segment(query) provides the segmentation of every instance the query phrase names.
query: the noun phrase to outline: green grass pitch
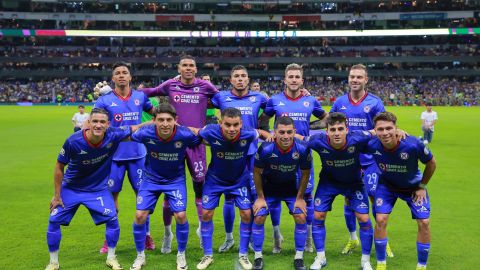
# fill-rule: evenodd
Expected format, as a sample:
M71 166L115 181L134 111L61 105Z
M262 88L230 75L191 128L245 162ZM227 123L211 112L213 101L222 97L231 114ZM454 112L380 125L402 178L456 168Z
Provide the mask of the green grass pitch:
M49 260L45 234L49 215L48 205L53 194L53 169L58 152L65 139L72 131L70 120L77 107L38 106L28 107L0 106L0 249L0 269L43 269ZM480 193L478 155L479 151L480 108L436 107L439 117L431 149L437 160L437 170L429 186L432 206L431 226L432 244L428 269L477 269L480 262L477 252L480 232L480 205L478 197ZM69 227L62 227L63 237L59 256L62 269L104 269L105 256L97 253L104 239L104 226L95 227L85 208L80 208ZM416 235L417 227L404 203L399 202L393 212L388 229L390 242L396 257L388 260L389 269L414 269L416 265ZM328 215L326 250L328 265L326 269L359 269L360 251L356 251L348 256L339 254L348 237L343 216L342 198L337 196L332 213ZM136 255L131 228L135 211L134 194L126 181L121 195L119 215L121 234L117 249L117 255L124 268L128 269ZM272 233L270 222L267 220L264 257L266 269L292 269L294 249L293 240L293 222L284 207L281 229L286 241L282 253L278 255L272 255ZM176 242L172 254L162 255L159 250L163 233L160 209L153 214L151 224L152 234L157 246L157 251L147 251L147 266L143 269L175 269ZM195 231L197 226L190 179L187 179L189 194L188 216L190 221L190 237L187 250L187 257L190 269L194 269L202 254ZM387 109L397 114L400 127L415 136L421 135L419 115L424 108L416 107L392 107ZM214 254L215 262L209 269L233 269L237 256L237 249L227 254ZM224 238L222 211L220 206L215 215L214 251L221 244ZM306 253L305 262L308 266L313 262L314 254ZM238 214L234 231L238 245ZM319 160L316 156L316 170L319 171ZM373 250L372 263L375 267L375 256Z

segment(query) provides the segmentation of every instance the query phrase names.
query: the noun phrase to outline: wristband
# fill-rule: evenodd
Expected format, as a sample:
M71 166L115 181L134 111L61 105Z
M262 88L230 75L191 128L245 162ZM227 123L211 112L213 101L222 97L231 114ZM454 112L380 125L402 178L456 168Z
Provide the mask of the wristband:
M419 186L420 188L425 189L426 189L427 185L427 184L420 183Z

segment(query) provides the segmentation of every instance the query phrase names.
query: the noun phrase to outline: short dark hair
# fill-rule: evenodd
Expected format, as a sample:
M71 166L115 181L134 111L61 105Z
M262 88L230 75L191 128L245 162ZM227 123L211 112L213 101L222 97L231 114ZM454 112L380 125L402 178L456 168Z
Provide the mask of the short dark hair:
M78 105L78 108L85 108L85 106L83 105Z
M288 116L282 116L276 120L275 127L276 129L278 126L279 125L283 125L287 126L288 125L293 125L294 127L294 123L293 119Z
M174 118L176 118L177 114L175 108L171 105L167 103L162 103L155 107L152 114L154 119L155 119L157 115L162 113L166 113L170 115Z
M114 63L112 67L112 71L119 67L122 67L123 66L130 70L131 66L129 63L123 61L119 61L119 62Z
M211 76L207 73L204 73L200 76L202 77L209 76L209 77Z
M107 116L107 118L109 118L109 114L108 111L104 110L106 109L98 108L94 108L91 110L90 117L91 117L95 114L103 114Z
M326 120L327 126L332 126L338 123L338 124L345 123L346 126L347 124L347 119L345 115L345 114L338 112L329 113Z
M182 57L181 55L179 62L181 62L181 61L186 59L193 60L195 62L196 62L194 57L190 55L183 55Z
M392 122L396 125L397 118L393 113L385 111L386 112L382 112L376 115L373 120L375 125L379 121L383 121Z
M227 108L221 111L221 117L222 119L226 117L233 118L240 117L241 119L241 112L240 110L236 108L230 107L231 108Z
M248 72L245 66L241 65L235 65L232 69L230 73L230 77L235 71L240 70L244 70L247 74L248 77Z

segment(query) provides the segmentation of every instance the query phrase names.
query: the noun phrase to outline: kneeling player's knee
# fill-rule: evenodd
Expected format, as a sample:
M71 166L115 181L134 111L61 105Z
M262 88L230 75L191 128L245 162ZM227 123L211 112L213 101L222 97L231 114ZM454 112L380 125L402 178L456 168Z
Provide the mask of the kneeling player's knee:
M325 220L326 218L326 212L321 212L315 211L314 216L315 219L320 220Z
M187 222L186 212L184 211L180 212L178 212L174 213L175 219L178 224L183 224Z
M255 216L254 221L255 224L260 225L264 224L266 220L266 216L262 215L263 216Z
M295 221L295 223L299 224L303 224L306 223L306 216L303 214L294 214L293 217Z
M135 217L135 223L138 224L144 224L146 221L147 215L148 217L148 211L137 211Z
M243 223L250 223L251 221L251 212L248 208L248 210L240 210L240 214L241 220Z

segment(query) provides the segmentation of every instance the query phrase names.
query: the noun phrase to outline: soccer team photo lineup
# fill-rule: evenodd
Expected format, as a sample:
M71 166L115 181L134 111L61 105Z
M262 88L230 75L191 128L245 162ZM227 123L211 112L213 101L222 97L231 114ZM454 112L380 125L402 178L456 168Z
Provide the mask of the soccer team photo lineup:
M89 270L107 269L153 270L251 270L386 270L468 270L480 268L480 205L478 200L480 109L480 0L416 0L394 1L370 0L191 0L138 1L134 0L0 0L0 250L0 269Z

